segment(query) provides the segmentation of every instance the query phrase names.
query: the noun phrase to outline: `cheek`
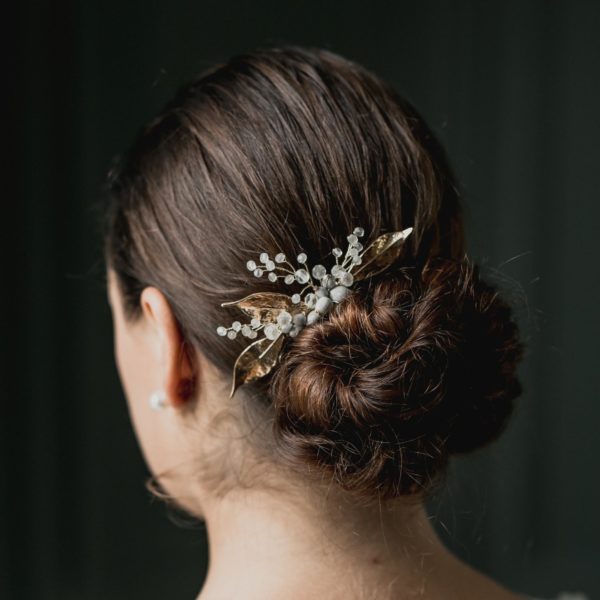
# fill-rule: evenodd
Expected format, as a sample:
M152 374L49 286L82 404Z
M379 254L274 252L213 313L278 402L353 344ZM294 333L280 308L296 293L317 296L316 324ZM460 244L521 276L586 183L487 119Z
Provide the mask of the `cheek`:
M160 463L159 442L161 437L156 430L160 424L159 419L160 415L149 406L148 399L151 393L160 387L160 383L158 375L159 370L151 353L139 334L128 331L116 323L115 328L115 360L120 379L127 402L130 417L137 440L149 469L154 473L163 466Z
M130 409L141 402L143 396L149 393L147 372L149 371L148 366L148 357L143 344L136 342L136 337L132 334L125 331L124 328L117 325L115 328L115 355L117 368L119 375Z

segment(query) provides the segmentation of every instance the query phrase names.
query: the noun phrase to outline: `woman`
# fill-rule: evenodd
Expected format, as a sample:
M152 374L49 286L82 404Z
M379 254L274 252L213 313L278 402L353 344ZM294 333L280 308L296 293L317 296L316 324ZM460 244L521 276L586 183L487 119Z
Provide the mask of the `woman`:
M430 600L514 600L523 597L489 579L452 555L438 539L422 503L440 481L450 456L485 446L503 431L521 388L515 372L523 350L509 306L466 257L458 187L441 146L415 109L389 86L358 65L326 50L286 46L258 49L216 66L182 88L156 119L146 126L110 178L111 206L106 237L109 296L114 318L116 360L138 439L149 467L170 501L206 522L210 548L209 572L198 599L420 598Z

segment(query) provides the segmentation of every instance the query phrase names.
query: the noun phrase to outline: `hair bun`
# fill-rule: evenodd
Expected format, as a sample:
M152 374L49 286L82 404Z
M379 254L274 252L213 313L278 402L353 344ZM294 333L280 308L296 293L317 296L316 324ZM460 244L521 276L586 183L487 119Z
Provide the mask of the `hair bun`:
M453 453L467 452L490 442L503 430L521 388L515 372L523 350L510 309L494 287L481 280L478 267L466 261L431 259L424 269L407 269L352 286L355 292L332 310L326 319L304 330L285 351L271 382L271 394L276 411L275 429L282 456L297 466L309 466L333 478L343 488L366 497L393 497L428 489Z

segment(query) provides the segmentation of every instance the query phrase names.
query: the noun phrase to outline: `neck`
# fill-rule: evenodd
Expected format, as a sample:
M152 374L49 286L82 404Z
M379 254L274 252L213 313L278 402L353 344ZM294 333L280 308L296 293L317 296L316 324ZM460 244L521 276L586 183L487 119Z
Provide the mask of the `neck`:
M358 590L368 590L367 597L385 598L401 589L403 598L426 598L449 597L447 588L436 588L439 582L467 568L448 552L439 539L422 504L408 503L398 504L392 508L358 508L347 500L329 497L325 500L315 501L305 494L301 499L285 494L244 490L244 493L233 493L205 507L204 516L209 537L210 555L208 575L198 600L221 598L267 599L274 598L355 598Z

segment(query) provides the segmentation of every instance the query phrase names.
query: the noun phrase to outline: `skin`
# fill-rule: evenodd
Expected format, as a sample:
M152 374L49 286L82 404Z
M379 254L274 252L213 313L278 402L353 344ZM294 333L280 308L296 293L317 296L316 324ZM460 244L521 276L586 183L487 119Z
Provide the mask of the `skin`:
M524 600L459 560L441 543L421 502L398 502L392 506L362 507L332 486L298 481L250 444L238 393L228 402L229 382L223 381L200 351L186 345L167 299L156 287L146 287L140 297L141 318L128 322L123 313L120 294L113 271L108 271L108 290L113 319L116 363L128 404L133 426L147 465L154 475L168 473L160 482L181 508L206 522L210 554L209 573L196 600L281 600L390 598L432 600ZM164 390L168 405L161 411L152 410L147 399L154 390Z

